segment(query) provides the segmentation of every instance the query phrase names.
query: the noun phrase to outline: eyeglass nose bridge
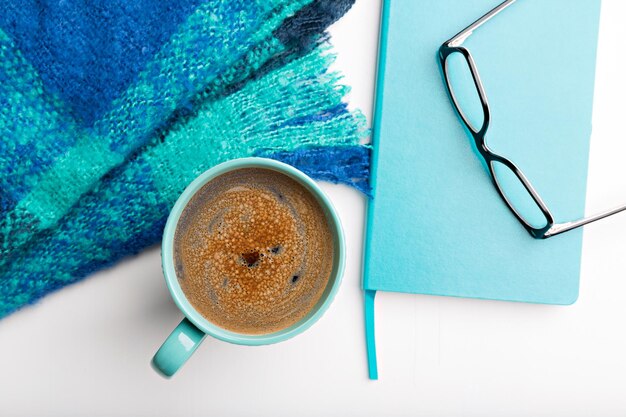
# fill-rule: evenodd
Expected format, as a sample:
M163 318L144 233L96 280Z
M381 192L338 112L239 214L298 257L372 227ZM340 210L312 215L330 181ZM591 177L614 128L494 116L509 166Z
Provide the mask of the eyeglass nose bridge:
M491 116L489 104L481 79L472 56L468 49L462 46L451 46L449 41L442 45L439 49L440 67L442 70L447 92L458 114L466 127L472 134L479 149L485 148L485 136L490 124ZM462 109L455 94L450 78L448 67L448 58L455 53L460 53L463 57L468 65L473 82L479 97L483 114L483 121L481 126L476 130L465 113Z

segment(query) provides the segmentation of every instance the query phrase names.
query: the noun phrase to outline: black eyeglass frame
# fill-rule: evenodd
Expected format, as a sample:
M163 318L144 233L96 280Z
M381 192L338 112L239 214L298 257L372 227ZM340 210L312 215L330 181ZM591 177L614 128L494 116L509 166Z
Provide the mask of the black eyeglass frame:
M517 0L506 0L447 41L443 43L439 49L439 63L449 97L459 117L473 138L477 149L487 166L493 183L498 193L507 206L517 219L532 236L537 239L545 239L566 232L625 210L625 205L578 220L564 223L555 223L553 215L530 182L519 168L509 159L492 151L486 143L486 135L491 119L490 109L483 84L471 53L466 47L462 46L463 42L478 28ZM472 125L458 103L448 73L448 57L459 52L468 64L472 78L480 100L483 113L483 121L481 126L478 130ZM516 209L514 205L510 202L500 184L494 169L494 163L499 163L511 170L529 194L547 221L544 227L533 227Z

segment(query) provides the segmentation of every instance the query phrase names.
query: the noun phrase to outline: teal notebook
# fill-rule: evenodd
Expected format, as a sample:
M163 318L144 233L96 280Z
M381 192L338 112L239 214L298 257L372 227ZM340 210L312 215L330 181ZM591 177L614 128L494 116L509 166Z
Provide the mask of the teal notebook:
M372 183L375 193L369 203L364 268L366 328L371 379L377 377L373 324L375 291L387 291L565 305L575 302L578 296L582 238L581 228L547 240L535 240L522 227L501 200L447 96L437 59L438 46L498 4L500 0L440 0L436 1L384 0L382 19L373 139ZM581 218L584 212L600 0L519 0L480 28L463 44L473 53L493 114L487 141L492 150L513 160L529 178L559 222Z

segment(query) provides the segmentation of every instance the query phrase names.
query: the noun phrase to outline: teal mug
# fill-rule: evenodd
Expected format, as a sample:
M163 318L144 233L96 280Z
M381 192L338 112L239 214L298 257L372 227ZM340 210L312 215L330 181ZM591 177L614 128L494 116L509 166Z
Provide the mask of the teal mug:
M162 268L167 286L175 303L185 316L181 322L168 337L152 359L152 365L158 372L167 377L172 376L189 358L208 334L220 340L236 344L252 346L271 344L283 341L303 332L318 320L330 305L340 285L345 261L345 245L343 232L338 215L328 198L313 180L302 172L291 166L281 162L264 158L241 158L222 163L203 173L188 186L176 202L168 218L164 231L162 245ZM239 334L222 328L210 322L197 312L185 296L180 286L174 265L173 248L175 231L182 212L192 198L202 187L213 179L230 171L244 168L259 168L277 171L290 177L305 187L317 200L324 211L333 235L335 251L331 276L320 300L304 318L290 327L273 333L258 335Z

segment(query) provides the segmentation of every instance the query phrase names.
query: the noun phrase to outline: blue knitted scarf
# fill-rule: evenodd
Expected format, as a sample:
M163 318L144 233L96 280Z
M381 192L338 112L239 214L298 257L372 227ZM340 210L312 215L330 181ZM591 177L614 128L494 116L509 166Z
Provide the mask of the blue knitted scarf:
M323 30L347 11L354 0L152 0L85 2L67 0L11 2L2 0L0 20L0 173L0 317L159 241L170 208L187 184L200 173L223 160L252 155L270 157L290 163L318 179L349 184L367 193L369 148L359 144L365 133L363 117L348 111L342 100L347 90L327 68L332 60Z

